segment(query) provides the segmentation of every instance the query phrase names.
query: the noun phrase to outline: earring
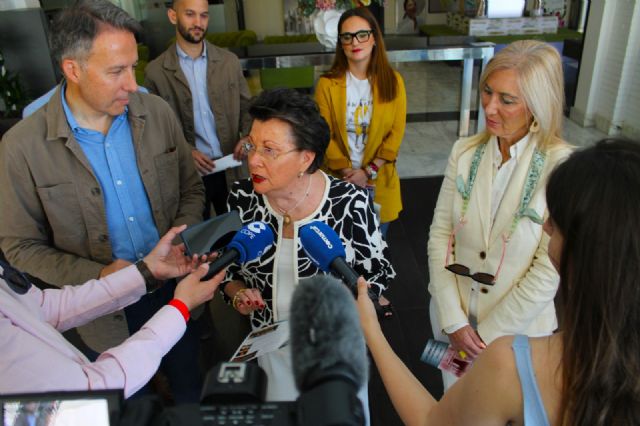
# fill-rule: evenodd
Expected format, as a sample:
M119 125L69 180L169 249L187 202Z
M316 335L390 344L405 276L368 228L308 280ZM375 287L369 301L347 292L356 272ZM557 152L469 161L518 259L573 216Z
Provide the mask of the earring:
M540 130L540 126L537 120L536 121L535 117L529 128L529 131L532 133L536 133Z
M297 175L298 178L302 178L304 174L303 170L302 172L301 170Z

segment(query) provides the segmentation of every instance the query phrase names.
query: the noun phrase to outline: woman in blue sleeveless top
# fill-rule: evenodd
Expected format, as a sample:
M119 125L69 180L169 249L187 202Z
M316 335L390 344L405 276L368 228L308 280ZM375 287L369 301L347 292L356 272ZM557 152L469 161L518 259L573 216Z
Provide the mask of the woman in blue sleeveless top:
M497 339L479 356L470 370L446 392L441 401L436 401L393 352L382 332L371 303L366 295L366 282L360 279L358 306L366 340L394 406L406 425L518 425L640 425L640 244L640 144L621 140L604 140L594 146L577 152L554 170L549 179L546 192L549 215L543 228L550 238L547 254L560 276L560 301L561 323L560 332L546 337L506 336Z

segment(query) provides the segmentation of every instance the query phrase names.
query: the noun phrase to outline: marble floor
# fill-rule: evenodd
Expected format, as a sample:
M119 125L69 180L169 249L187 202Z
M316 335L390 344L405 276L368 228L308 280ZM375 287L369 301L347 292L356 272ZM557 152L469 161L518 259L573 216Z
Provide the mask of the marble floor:
M442 121L440 122L427 122L407 123L403 142L401 147L397 164L399 174L401 178L408 178L443 175L445 170L449 153L453 144L457 139L458 121ZM584 128L565 117L563 134L566 141L576 146L587 146L607 136L595 128ZM472 122L472 129L475 128L475 122Z

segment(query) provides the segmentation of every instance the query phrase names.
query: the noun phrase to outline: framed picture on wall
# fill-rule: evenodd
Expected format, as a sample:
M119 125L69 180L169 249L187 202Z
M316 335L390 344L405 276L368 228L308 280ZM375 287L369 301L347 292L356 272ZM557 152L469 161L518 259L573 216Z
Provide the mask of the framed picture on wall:
M426 0L396 0L396 33L401 34L418 34L420 26L424 25L426 22Z

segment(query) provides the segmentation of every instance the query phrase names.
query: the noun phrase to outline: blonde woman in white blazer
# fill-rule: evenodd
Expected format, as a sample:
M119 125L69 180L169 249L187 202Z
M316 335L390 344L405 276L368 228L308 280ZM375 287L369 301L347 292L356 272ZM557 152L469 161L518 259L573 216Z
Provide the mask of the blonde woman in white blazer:
M431 304L431 321L436 339L449 341L462 357L475 358L493 339L506 334L549 335L558 327L553 301L558 286L559 278L547 255L548 238L542 230L542 224L547 215L545 185L547 177L556 164L568 156L570 148L561 138L561 129L564 95L561 60L556 50L548 44L530 40L513 42L495 55L487 66L481 78L479 88L486 117L486 130L472 137L457 141L452 149L430 230L428 246ZM455 381L454 375L443 374L446 389Z

